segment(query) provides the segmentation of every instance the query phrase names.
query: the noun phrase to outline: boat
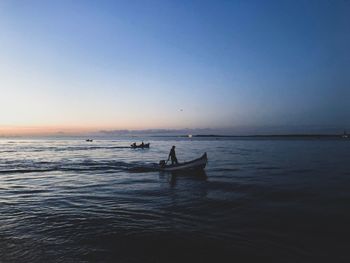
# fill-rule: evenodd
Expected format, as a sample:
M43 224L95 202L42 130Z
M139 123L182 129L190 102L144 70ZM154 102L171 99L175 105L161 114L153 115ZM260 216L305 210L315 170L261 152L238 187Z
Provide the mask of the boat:
M343 132L342 138L347 139L348 137L348 135L344 129L344 134Z
M149 148L150 147L150 143L147 143L142 145L141 143L140 145L132 144L130 145L132 149L133 148L143 148L141 149L145 148Z
M86 139L86 142L93 142L93 139Z
M160 161L159 166L160 166L159 170L162 171L176 172L177 171L197 171L204 170L208 161L207 154L208 153L204 153L201 157L194 160L182 163L180 163L172 165L166 165L165 161L164 160Z

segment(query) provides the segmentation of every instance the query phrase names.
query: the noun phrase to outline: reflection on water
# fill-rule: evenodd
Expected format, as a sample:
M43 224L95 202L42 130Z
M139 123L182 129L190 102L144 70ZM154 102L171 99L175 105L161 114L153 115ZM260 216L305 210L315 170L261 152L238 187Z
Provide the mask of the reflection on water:
M184 171L168 172L160 172L161 175L167 177L170 185L173 186L175 186L178 179L178 177L184 177L189 178L192 180L200 180L204 181L207 179L207 175L205 171L205 170L192 170L188 171Z
M0 140L0 262L178 262L182 261L253 262L349 262L348 252L350 185L349 142L337 140L227 140L152 138L150 150L127 148L132 140L97 140L87 143L83 140ZM185 172L169 173L155 171L153 165L166 158L172 145L176 145L178 160L182 162L197 158L205 152L209 152L209 162L205 171L192 173Z

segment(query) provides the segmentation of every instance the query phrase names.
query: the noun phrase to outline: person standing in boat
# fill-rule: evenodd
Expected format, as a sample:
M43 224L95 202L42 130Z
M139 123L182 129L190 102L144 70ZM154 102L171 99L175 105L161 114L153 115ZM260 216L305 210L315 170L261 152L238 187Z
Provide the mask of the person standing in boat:
M173 166L173 164L178 164L178 162L175 151L175 146L171 146L173 147L171 148L167 162L169 161L170 158Z

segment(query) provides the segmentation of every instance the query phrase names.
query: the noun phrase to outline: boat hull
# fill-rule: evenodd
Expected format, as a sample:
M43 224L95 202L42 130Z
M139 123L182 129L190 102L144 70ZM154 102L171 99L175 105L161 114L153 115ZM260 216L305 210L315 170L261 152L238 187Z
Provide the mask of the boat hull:
M131 148L135 148L133 149L139 148L143 148L141 149L145 148L149 148L150 147L150 143L146 143L148 144L144 144L143 146L141 145L137 145L135 146L131 145Z
M165 166L160 168L161 171L173 172L180 171L193 171L204 170L208 161L206 152L199 158L188 162L172 165L167 165Z

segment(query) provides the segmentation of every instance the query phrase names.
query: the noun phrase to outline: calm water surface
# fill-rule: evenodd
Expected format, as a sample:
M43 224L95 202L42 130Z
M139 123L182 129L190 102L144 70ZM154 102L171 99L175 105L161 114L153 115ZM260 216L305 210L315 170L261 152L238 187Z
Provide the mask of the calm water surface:
M204 262L350 262L350 140L252 139L201 139L150 138L151 149L125 149L134 139L100 139L90 143L82 139L1 139L0 145L0 262ZM192 160L207 151L209 160L205 173L175 175L153 171L148 168L162 159L166 159L171 145L176 145L178 161Z

